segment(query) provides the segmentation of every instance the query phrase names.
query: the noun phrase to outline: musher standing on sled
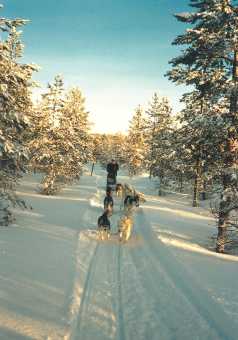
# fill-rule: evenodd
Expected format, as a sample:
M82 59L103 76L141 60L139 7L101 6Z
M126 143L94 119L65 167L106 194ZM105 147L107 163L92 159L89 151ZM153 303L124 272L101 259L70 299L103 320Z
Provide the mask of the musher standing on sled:
M111 185L109 184L115 185L116 183L117 171L118 173L119 168L118 164L113 158L110 163L107 164L107 173L108 171L107 179L107 183L109 187Z

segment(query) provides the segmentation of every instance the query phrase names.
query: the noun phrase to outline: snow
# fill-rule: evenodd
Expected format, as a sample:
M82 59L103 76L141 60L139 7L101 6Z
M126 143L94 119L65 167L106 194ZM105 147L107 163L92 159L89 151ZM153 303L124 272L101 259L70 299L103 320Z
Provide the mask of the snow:
M118 182L132 184L137 190L145 193L147 201L134 212L134 233L127 244L119 244L117 238L117 222L122 214L120 210L120 200L114 196L115 208L111 218L113 235L109 241L98 241L96 230L97 217L101 214L105 189L106 175L105 171L96 166L96 175L91 176L86 172L78 183L66 188L56 196L43 196L38 194L36 189L40 179L39 175L26 175L17 191L34 208L25 211L15 210L17 217L15 225L0 228L0 339L64 339L101 340L114 339L118 340L197 339L236 339L238 328L237 262L238 258L235 253L231 255L215 254L213 237L216 231L214 221L205 208L192 208L185 195L173 194L158 198L153 184L145 175L131 179L121 170Z

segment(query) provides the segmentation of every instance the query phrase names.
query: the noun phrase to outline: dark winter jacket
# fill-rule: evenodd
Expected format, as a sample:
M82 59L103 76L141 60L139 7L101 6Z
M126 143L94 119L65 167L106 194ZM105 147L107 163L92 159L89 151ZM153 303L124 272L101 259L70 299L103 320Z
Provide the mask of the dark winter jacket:
M103 215L98 218L98 225L99 229L101 227L105 227L109 229L110 229L110 222L106 213L103 214Z
M108 174L113 176L117 176L117 173L119 169L119 167L117 163L114 164L111 162L107 164L107 170Z
M106 209L110 207L111 208L113 207L114 201L113 203L113 198L109 195L107 195L104 199L104 209Z

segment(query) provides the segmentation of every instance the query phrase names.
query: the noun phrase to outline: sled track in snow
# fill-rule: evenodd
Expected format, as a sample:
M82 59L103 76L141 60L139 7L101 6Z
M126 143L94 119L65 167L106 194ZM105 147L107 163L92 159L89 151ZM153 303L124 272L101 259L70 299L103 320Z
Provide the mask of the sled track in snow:
M92 291L94 287L95 278L97 265L101 257L100 255L99 257L100 249L103 250L102 246L99 241L96 246L93 253L88 267L84 285L81 297L81 300L76 322L70 338L71 339L84 340L84 330L81 334L82 324L84 321L85 316L87 316L87 306L90 305L90 300L92 297ZM115 276L115 284L116 284L113 296L114 303L114 307L116 314L116 322L117 326L116 337L117 340L126 340L125 330L123 308L122 276L122 270L121 266L122 256L122 247L119 243L118 247L118 251L115 252L115 256L111 263L110 270L114 270ZM111 288L113 290L112 285Z
M76 336L75 332L76 333L77 331L77 339L81 338L80 332L81 324L84 313L85 307L87 306L87 302L90 298L91 292L91 288L90 284L92 280L93 283L93 277L95 273L95 269L97 262L98 258L98 254L99 244L97 244L94 251L90 262L89 265L86 277L82 295L81 298L80 306L77 317L77 321L75 326L74 331L70 338L70 339L74 339Z
M118 291L118 337L117 335L118 340L124 340L126 339L125 335L124 320L123 310L122 301L122 279L121 281L122 276L121 267L121 263L122 259L121 258L122 248L120 244L119 244L118 248L117 267L117 273Z
M207 292L201 287L196 282L182 265L165 245L153 235L153 231L150 224L146 219L143 211L139 211L139 215L141 224L146 227L146 232L142 227L143 238L145 239L147 246L143 248L143 251L150 262L155 272L158 271L158 266L161 266L163 270L176 287L195 309L201 317L202 319L206 320L212 330L217 333L218 338L233 340L237 339L236 332L234 325L227 314L223 310L219 304L211 298ZM135 264L140 265L136 256L132 254L133 260ZM156 293L156 285L151 285L155 289L154 293ZM142 281L146 278L141 277Z

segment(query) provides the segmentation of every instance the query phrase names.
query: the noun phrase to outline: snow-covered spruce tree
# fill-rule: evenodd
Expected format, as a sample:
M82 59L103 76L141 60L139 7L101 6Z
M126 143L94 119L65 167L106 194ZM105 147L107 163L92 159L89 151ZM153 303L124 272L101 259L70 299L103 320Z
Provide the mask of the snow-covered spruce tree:
M103 150L104 146L103 145L103 136L105 135L98 133L94 133L92 134L91 135L93 148L92 152L93 156L93 159L94 163L101 162L101 157Z
M85 110L84 105L84 100L79 89L76 88L69 91L66 96L64 95L63 82L61 76L56 76L53 84L48 84L48 92L42 96L42 101L39 105L35 119L37 118L37 125L34 133L35 137L31 144L32 155L31 162L33 167L45 173L42 183L42 193L49 195L55 193L63 183L71 181L75 179L79 179L83 164L85 164L91 155L89 136L88 114Z
M146 112L146 144L147 148L146 153L146 160L147 166L150 172L150 179L152 174L159 177L160 181L160 192L163 185L163 182L166 176L167 172L170 167L171 143L172 121L171 112L172 114L172 109L169 104L168 99L164 97L160 98L156 92L152 98L150 105Z
M95 150L94 151L95 157L96 155L97 162L99 162L103 168L106 168L106 166L108 162L113 156L111 153L111 147L112 139L112 135L107 134L103 133L105 134L97 134L97 142L96 146L94 143Z
M220 146L226 133L224 123L222 116L223 111L226 107L219 103L219 106L213 106L212 109L207 106L202 115L201 112L201 108L196 96L200 93L195 91L192 93L185 95L183 99L186 104L185 108L181 112L178 118L180 121L180 128L174 133L174 146L177 153L177 157L184 162L183 169L188 178L192 176L194 182L193 189L193 206L198 206L200 191L205 197L206 185L213 177L218 175L220 167L222 161L220 151Z
M81 91L77 86L68 91L65 98L65 103L63 109L63 114L60 118L60 127L66 127L65 131L68 137L68 158L66 161L68 165L68 173L66 172L64 176L65 180L79 179L81 173L84 165L91 161L93 156L93 148L92 139L90 135L90 131L89 112L85 108L85 99L82 95Z
M117 133L112 136L111 153L111 159L116 159L120 166L122 166L127 163L126 148L127 150L127 140L126 136L120 133Z
M12 218L11 212L9 210L10 205L17 205L25 207L24 201L18 198L15 193L15 188L18 181L24 171L28 162L28 155L27 142L29 130L29 116L32 110L31 93L31 87L33 86L32 77L32 72L37 69L33 65L21 63L20 60L23 54L23 45L21 42L21 33L18 29L28 22L22 19L15 19L11 20L0 17L0 32L2 32L0 40L0 225L8 225Z
M31 164L34 170L42 171L45 174L42 181L41 193L49 195L58 190L58 186L57 179L64 165L64 160L63 156L67 148L67 142L66 135L62 135L59 130L60 117L63 113L64 102L63 97L63 81L60 76L56 76L53 83L48 85L48 91L42 95L42 99L40 103L38 103L35 114L33 118L36 123L33 133L34 137L31 142L30 145L32 157L31 158Z
M145 156L146 152L145 133L145 119L141 105L135 111L135 113L130 122L129 131L126 144L126 152L127 166L129 171L130 177L141 173L145 168Z
M93 151L94 159L95 161L100 162L103 167L106 167L107 163L112 159L116 159L120 166L126 163L127 162L126 157L126 136L120 133L115 133L117 134L94 134L93 137L93 143L94 147Z
M189 149L187 149L182 137L184 136L182 132L181 127L177 127L173 132L171 138L172 150L170 167L170 171L172 176L178 184L178 188L179 192L183 192L185 188L185 183L187 184L191 180L193 172L193 169L190 164L190 155L191 153Z
M174 43L178 45L189 45L180 57L176 58L172 61L174 68L170 75L172 80L178 82L196 86L203 96L210 96L210 101L216 102L222 97L228 98L230 105L223 117L228 132L228 136L223 138L223 168L222 175L223 191L221 198L218 227L218 233L216 250L223 253L225 243L227 227L229 223L229 215L234 205L230 203L234 198L234 187L235 170L237 162L237 151L238 147L237 138L237 102L238 56L238 45L237 41L238 27L238 13L235 1L227 0L206 1L198 0L191 0L190 4L196 11L189 13L177 15L178 20L193 26L185 34L178 37ZM228 194L232 191L232 195Z

